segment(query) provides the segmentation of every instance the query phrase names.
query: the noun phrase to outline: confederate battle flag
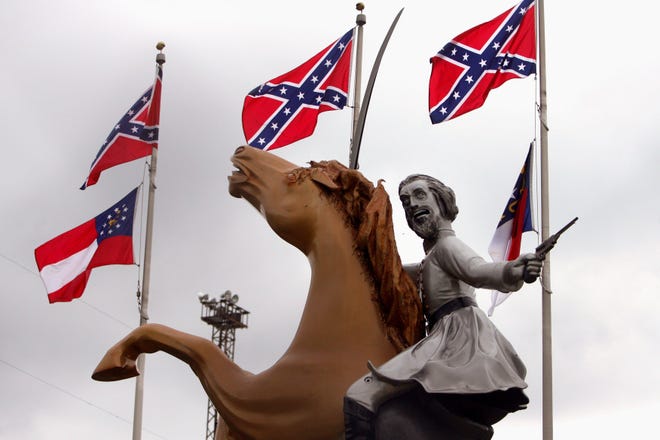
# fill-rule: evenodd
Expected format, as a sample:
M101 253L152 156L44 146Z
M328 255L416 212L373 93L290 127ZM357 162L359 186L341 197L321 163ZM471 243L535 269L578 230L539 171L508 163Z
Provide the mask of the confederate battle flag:
M335 42L295 69L263 84L250 91L244 101L242 116L243 131L248 144L259 149L270 150L285 146L309 136L314 132L319 114L325 111L342 109L346 105L348 97L349 79L353 34L352 29Z
M89 175L80 189L84 190L88 186L95 184L98 180L102 171L120 164L132 161L152 154L152 149L158 145L159 120L162 79L162 67L158 65L154 85L147 89L115 125L106 139L91 165Z
M430 117L433 124L442 122L456 117L482 106L491 90L498 87L510 79L526 77L536 72L536 52L534 0L523 0L521 3L492 20L477 26L459 35L449 42L431 59L432 69L429 85L429 105Z

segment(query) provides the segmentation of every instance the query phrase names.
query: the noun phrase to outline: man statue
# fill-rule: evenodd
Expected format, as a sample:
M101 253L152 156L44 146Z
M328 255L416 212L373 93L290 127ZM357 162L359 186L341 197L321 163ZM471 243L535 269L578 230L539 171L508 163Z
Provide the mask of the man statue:
M414 440L448 438L453 440L470 439L490 439L494 433L491 425L510 413L526 407L529 399L524 395L526 368L511 345L476 304L474 288L482 287L507 292L517 291L523 286L523 279L531 282L540 276L542 261L534 254L525 254L510 262L487 262L456 237L451 225L458 213L454 192L436 178L416 173L404 179L399 186L399 195L409 227L422 239L426 256L421 263L406 266L406 270L418 284L427 323L427 336L377 369L369 363L371 373L356 381L348 390L345 402L346 439L409 439Z

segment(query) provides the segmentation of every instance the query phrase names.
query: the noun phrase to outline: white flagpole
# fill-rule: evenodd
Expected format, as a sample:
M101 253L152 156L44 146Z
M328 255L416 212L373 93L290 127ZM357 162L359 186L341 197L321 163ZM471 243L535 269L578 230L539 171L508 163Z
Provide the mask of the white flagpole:
M541 198L541 236L542 242L549 237L549 187L547 103L545 44L544 6L544 0L537 0L538 31L539 93L540 146ZM543 440L553 440L553 389L552 356L551 284L550 271L550 255L548 254L545 259L541 277L542 295L542 402Z
M351 151L349 151L349 163L353 155L354 141L356 137L356 129L360 111L361 99L361 86L362 64L363 29L363 25L366 24L366 17L362 12L364 8L364 3L357 3L356 8L359 12L356 17L357 33L355 40L355 65L354 88L353 120L351 134Z
M140 327L149 321L148 312L149 291L150 283L150 267L152 240L153 220L155 191L156 187L155 182L157 166L157 155L158 149L154 146L152 149L151 160L149 168L149 187L147 207L146 229L145 236L145 248L143 264L143 277L142 288L139 311L140 311ZM137 368L140 373L136 378L134 409L133 430L132 440L140 440L142 431L143 386L144 380L145 355L141 354L137 360ZM156 63L161 66L165 63L165 56L162 51L166 44L159 42L156 47L159 51L156 57ZM155 88L152 92L152 99L155 92Z

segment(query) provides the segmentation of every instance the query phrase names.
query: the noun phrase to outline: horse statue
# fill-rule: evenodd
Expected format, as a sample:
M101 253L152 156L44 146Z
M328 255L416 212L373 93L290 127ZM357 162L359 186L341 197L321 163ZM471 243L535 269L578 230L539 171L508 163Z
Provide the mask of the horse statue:
M293 439L336 440L344 437L343 398L349 386L368 372L367 363L380 365L421 338L423 320L421 306L414 284L403 268L395 244L390 201L381 183L375 186L356 170L349 169L335 161L311 162L309 167L299 167L273 154L251 147L239 147L231 159L236 169L229 178L229 191L232 196L245 199L264 215L273 231L305 254L311 266L311 280L306 302L298 328L289 347L275 364L259 374L248 373L230 360L212 341L157 324L139 326L107 351L92 375L95 380L108 381L124 379L138 375L136 360L140 354L164 351L187 363L194 372L226 425L216 438L235 439Z

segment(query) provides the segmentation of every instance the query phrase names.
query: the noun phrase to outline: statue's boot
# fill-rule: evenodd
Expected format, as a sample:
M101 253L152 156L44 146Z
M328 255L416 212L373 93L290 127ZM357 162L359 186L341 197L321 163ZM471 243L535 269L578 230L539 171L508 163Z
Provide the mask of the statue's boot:
M345 435L345 440L374 440L374 421L375 415L369 410L352 399L345 396L344 401L344 413Z
M427 440L488 440L492 438L493 430L490 425L484 425L452 413L433 397L419 388L384 403L379 409L374 422L374 440L398 440L402 439Z

